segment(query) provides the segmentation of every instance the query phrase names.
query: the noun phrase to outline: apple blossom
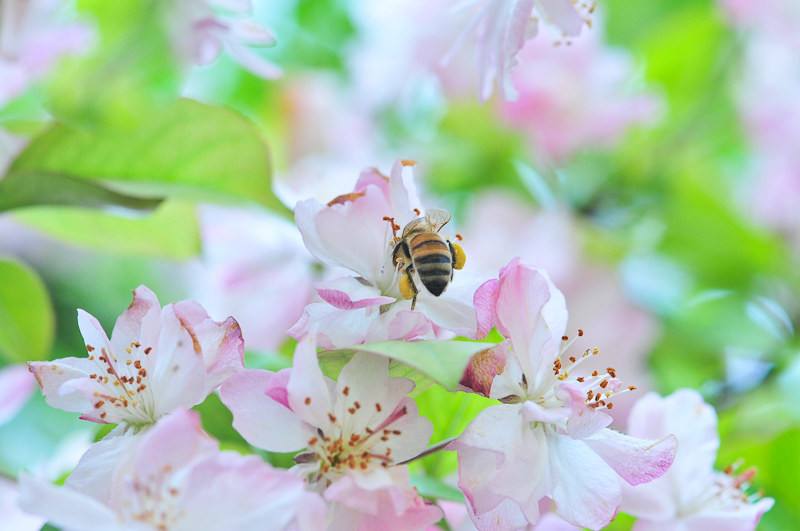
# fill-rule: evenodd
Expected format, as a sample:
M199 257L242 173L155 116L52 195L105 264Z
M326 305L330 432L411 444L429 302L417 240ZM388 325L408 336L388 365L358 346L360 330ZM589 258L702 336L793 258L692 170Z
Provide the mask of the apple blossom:
M664 476L640 487L624 489L622 510L639 518L633 528L637 531L652 531L673 530L677 531L712 530L751 531L755 529L762 515L771 508L774 502L771 498L763 498L746 492L755 470L749 470L736 475L731 467L723 473L713 469L719 444L716 413L696 391L683 389L663 398L651 392L636 402L629 419L629 433L635 437L656 438L672 433L677 437L679 445L673 466Z
M164 530L228 529L233 530L280 529L316 530L324 519L324 505L317 495L305 491L302 481L287 471L273 469L258 457L218 451L216 442L203 433L196 413L180 409L161 419L152 429L137 438L115 471L109 490L94 496L69 487L59 487L30 476L23 476L21 483L21 504L24 509L44 517L67 531Z
M662 102L657 96L634 88L636 66L631 56L624 50L610 47L602 41L602 32L599 27L590 31L584 32L568 46L554 46L545 40L538 39L528 42L517 56L526 67L515 69L511 76L518 93L516 100L502 103L501 114L507 123L525 134L533 152L547 164L561 164L580 151L607 149L616 145L626 132L634 126L652 124L661 114Z
M232 412L234 428L252 445L267 450L281 452L297 452L295 472L305 478L311 489L319 492L331 503L329 529L371 529L374 522L382 522L383 529L407 529L433 524L442 517L438 508L423 503L408 483L407 470L399 464L418 455L424 450L432 432L431 423L418 415L415 402L406 395L414 388L411 380L389 377L387 359L362 353L356 354L341 371L336 383L325 377L319 367L313 335L298 344L293 367L276 373L260 370L242 370L226 381L219 391L223 402Z
M538 34L540 19L558 29L565 38L571 38L579 35L583 26L591 24L590 17L595 8L594 2L583 2L579 0L469 0L456 5L453 9L453 16L463 10L467 15L463 31L444 61L448 63L451 54L456 52L466 39L474 38L476 42L476 56L480 80L480 96L485 100L491 96L496 86L500 86L506 99L515 99L516 91L510 77L511 70L517 63L517 56L527 41Z
M58 18L59 11L62 6L60 0L4 0L0 5L0 81L0 106L19 95L32 83L46 75L63 55L84 51L89 44L91 39L91 31L83 24L62 22Z
M583 328L596 344L613 345L613 349L586 360L582 366L584 370L604 369L610 365L614 367L641 390L650 389L651 381L647 365L647 356L658 334L657 321L648 313L634 304L626 294L619 273L610 268L593 262L593 258L581 248L581 226L579 221L564 208L536 208L511 194L495 191L484 192L475 198L465 217L464 233L468 235L470 261L467 267L474 274L489 276L505 265L505 250L513 248L522 261L547 272L570 302L568 329ZM617 404L612 411L606 411L622 426L634 401L626 400Z
M217 58L223 49L240 65L257 76L267 79L275 79L281 75L281 69L251 50L251 46L269 47L275 45L275 38L271 31L249 18L253 12L251 0L169 0L166 19L176 51L180 57L199 65L209 64Z
M30 362L29 366L50 405L68 411L81 412L81 418L95 422L121 424L123 429L146 426L179 407L190 407L199 403L243 363L243 341L238 323L231 317L221 324L211 320L201 306L191 301L184 301L162 308L154 293L143 285L134 290L132 303L117 320L110 341L97 320L83 310L78 310L78 323L88 351L88 358L64 358L50 362Z
M352 192L338 196L324 205L315 200L302 201L296 206L295 213L297 224L307 248L316 257L331 266L348 269L353 273L321 284L317 288L320 301L309 305L301 318L289 332L299 338L316 329L318 343L325 348L343 347L367 341L431 338L443 331L474 337L476 324L471 298L474 288L468 281L460 281L458 274L445 293L436 298L421 287L415 310L411 311L411 302L403 299L398 286L399 275L392 261L392 225L403 226L424 213L413 179L411 161L399 161L393 167L390 179L373 169L364 171Z
M569 355L570 343L564 335L567 319L564 297L544 274L513 259L500 273L499 278L486 283L474 294L480 326L484 331L494 325L508 340L499 347L481 354L476 360L483 370L473 372L482 378L471 382L469 371L464 383L502 402L481 412L454 444L459 456L459 486L464 491L475 524L481 529L492 529L497 521L508 522L508 528L524 528L540 519L540 502L547 497L554 502L554 512L570 524L598 530L612 519L621 502L623 480L632 486L646 483L664 474L674 459L676 440L667 434L657 440L634 438L607 428L612 419L604 411L614 408L612 398L631 389L622 385L613 367L583 375L576 374L578 367L586 360L598 354L597 349L587 349L583 354Z
M203 206L200 212L200 221L203 244L203 260L196 270L193 280L195 294L212 315L235 315L247 340L248 348L269 351L277 349L287 338L287 330L301 315L312 295L313 259L304 247L299 234L292 224L272 214L263 211L210 206Z

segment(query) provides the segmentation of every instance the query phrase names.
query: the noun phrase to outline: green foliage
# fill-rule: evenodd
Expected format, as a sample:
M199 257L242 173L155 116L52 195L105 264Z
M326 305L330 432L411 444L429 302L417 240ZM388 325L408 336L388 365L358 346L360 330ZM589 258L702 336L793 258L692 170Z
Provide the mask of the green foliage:
M0 184L0 210L40 204L73 205L97 205L99 200L90 193L85 202L81 192L62 195L63 186L70 192L75 182L88 189L94 187L107 191L113 186L136 198L158 198L166 196L177 196L208 200L233 199L256 201L271 208L280 208L280 203L271 192L270 181L271 172L267 150L256 128L248 121L231 111L188 100L181 100L131 130L112 127L79 129L63 124L54 125L33 140L14 162L7 177ZM112 204L114 198L105 196Z
M488 348L492 344L466 341L388 341L384 342L367 344L340 350L324 351L320 353L320 364L326 374L334 377L356 352L364 352L385 357L402 364L392 371L393 376L405 376L419 383L435 382L451 390L456 389L470 358L479 351Z
M0 259L0 358L10 362L20 362L45 359L49 353L54 333L54 318L49 296L45 286L33 270L19 262L7 259Z
M44 233L64 241L99 251L127 255L147 256L180 259L196 256L200 250L200 236L194 205L179 201L168 201L163 203L151 214L143 214L137 217L124 217L100 211L70 207L41 207L22 210L15 214L15 219Z

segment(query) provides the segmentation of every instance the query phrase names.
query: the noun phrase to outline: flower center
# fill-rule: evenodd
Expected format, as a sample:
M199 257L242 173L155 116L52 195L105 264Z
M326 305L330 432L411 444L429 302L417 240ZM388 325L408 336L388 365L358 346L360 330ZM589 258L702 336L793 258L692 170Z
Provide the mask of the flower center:
M316 435L308 440L309 452L296 456L295 461L299 463L317 462L320 466L316 475L310 479L315 483L325 479L329 482L349 472L358 471L365 472L378 466L386 468L394 464L392 440L403 434L401 430L392 428L393 424L408 414L406 406L399 406L393 411L374 428L366 426L362 429L348 429L347 419L338 419L332 412L328 415L333 427L326 432L317 427ZM362 409L362 404L356 399L346 411L348 415L354 416ZM381 413L384 409L382 404L375 402L374 407L376 413ZM346 386L342 392L346 397L350 390Z
M182 515L177 506L176 500L181 492L169 481L172 470L172 466L166 465L155 474L146 478L135 477L130 480L129 487L133 494L124 498L122 512L128 519L146 524L158 531L167 531L173 527Z
M561 381L569 381L577 385L585 395L584 402L586 406L596 410L601 409L613 409L614 405L610 398L636 390L636 386L625 386L617 376L617 371L612 367L607 367L605 371L593 370L590 374L572 377L573 371L586 360L600 355L600 349L596 347L587 348L579 356L566 354L578 337L584 337L584 331L579 328L576 336L571 339L566 335L562 337L562 343L559 354L554 361L552 369L555 377Z
M93 405L99 421L107 421L111 412L114 419L124 415L126 421L132 424L153 422L155 409L148 383L147 359L153 351L152 347L144 347L139 341L134 341L125 349L127 355L123 362L112 352L102 346L98 355L94 346L86 344L89 359L98 367L98 371L89 374L89 378L96 381L102 388L94 392L95 401Z

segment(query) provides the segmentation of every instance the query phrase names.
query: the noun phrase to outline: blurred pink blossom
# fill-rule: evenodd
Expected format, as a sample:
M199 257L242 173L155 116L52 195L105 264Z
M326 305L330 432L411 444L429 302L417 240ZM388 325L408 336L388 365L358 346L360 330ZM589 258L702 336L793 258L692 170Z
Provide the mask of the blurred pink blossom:
M556 46L546 40L539 39L528 42L519 54L519 59L525 66L515 69L511 76L519 94L515 101L502 102L502 117L512 126L525 134L534 154L546 164L562 163L581 151L608 149L617 144L632 126L652 124L661 115L662 101L655 95L638 89L636 83L636 66L631 56L624 50L610 47L603 42L600 27L585 31L568 46Z
M307 248L316 257L330 266L349 270L347 275L318 285L317 290L320 300L309 305L290 333L299 338L314 330L321 347L326 348L342 347L365 342L392 339L414 339L434 337L442 330L461 335L474 336L476 323L472 300L475 285L458 276L441 296L435 297L422 288L418 296L416 310L410 310L411 301L401 299L398 284L399 277L392 260L392 228L385 218L392 218L401 228L425 212L418 197L410 161L398 161L393 167L390 178L373 169L364 171L352 192L338 196L324 205L315 200L300 201L295 210L295 218Z
M447 501L439 501L439 504L445 514L445 519L449 527L453 531L476 531L477 529L470 518L468 507L462 503ZM580 531L580 529L566 522L555 514L550 512L543 512L542 516L534 526L530 526L527 521L520 522L520 527L514 528L513 525L508 527L503 527L503 531ZM511 522L496 522L493 524L505 524ZM432 528L428 531L433 531L439 528Z
M499 86L505 98L512 99L517 95L510 73L522 61L518 54L526 42L534 39L542 28L547 28L559 40L577 36L584 25L590 25L595 2L577 2L570 0L469 0L458 2L443 0L387 0L380 2L368 2L358 6L355 15L361 36L351 54L350 65L358 90L373 105L381 105L393 100L411 98L417 86L424 87L432 78L438 78L447 96L461 96L476 94L486 101ZM518 68L528 67L527 62Z
M635 404L629 420L629 433L633 436L647 438L659 438L671 433L677 437L679 446L673 465L663 477L642 486L625 489L622 510L638 518L634 531L691 530L699 529L715 531L754 531L762 515L773 506L773 499L749 495L747 490L754 471L720 473L713 470L719 444L716 413L696 391L685 389L663 398L653 393L646 395Z
M603 355L598 359L587 360L585 368L602 370L611 365L640 389L650 389L651 381L647 368L646 357L658 333L658 325L653 317L633 304L626 296L620 279L614 270L597 263L583 252L579 223L564 208L536 209L511 194L500 192L487 192L477 197L465 217L467 221L463 229L465 245L470 251L466 270L477 276L489 275L503 266L510 248L522 261L545 271L565 294L570 306L568 330L584 329L585 338L601 348ZM628 412L635 400L621 400L609 414L623 425Z
M249 48L254 47L267 47L275 45L275 37L271 31L254 21L251 17L253 9L251 0L170 0L167 10L167 22L170 29L174 46L179 57L197 65L205 65L214 61L220 54L223 49L242 67L260 77L267 79L275 79L282 74L281 69Z
M363 99L357 97L338 80L331 76L316 72L295 75L284 80L281 84L280 108L284 122L283 138L285 142L285 168L278 171L273 184L279 196L288 205L292 207L300 200L312 198L325 202L353 184L353 175L376 159L376 139L380 137L375 130L375 121L369 114Z
M422 528L439 520L442 514L436 507L423 503L409 484L406 469L396 465L416 456L425 449L432 432L431 423L419 416L414 401L407 396L415 386L410 380L390 377L388 359L361 353L355 355L342 370L336 382L325 377L320 369L313 336L300 342L295 353L293 368L274 373L260 370L244 370L231 377L221 388L221 399L232 412L234 428L254 446L271 451L286 452L303 451L294 458L298 464L293 470L306 479L312 489L320 493L331 503L329 529L370 530L380 521L382 530Z
M796 206L800 198L800 90L800 56L797 52L800 42L793 47L771 35L759 34L752 35L747 44L743 73L738 89L737 99L739 110L753 151L752 182L744 191L742 200L757 218L772 227L783 230L800 239L800 214Z
M62 409L81 413L81 419L102 423L119 423L122 431L146 426L179 407L191 407L198 404L243 363L243 341L238 323L232 317L221 323L212 321L201 306L191 300L168 305L162 309L156 295L143 285L135 290L132 303L117 320L110 341L97 319L82 310L78 310L78 321L88 354L87 358L70 357L48 362L30 362L29 366L50 405Z
M73 22L67 23L59 20L59 12L63 6L59 0L4 0L0 5L0 106L21 94L29 85L45 76L62 56L83 51L91 43L92 33L87 26Z
M25 365L11 365L6 367L0 368L0 425L13 418L24 405L32 394L36 388L36 381L28 370Z
M489 396L502 402L481 412L454 444L459 456L459 486L465 493L473 520L479 529L522 528L536 523L541 516L539 504L545 497L553 500L556 514L573 525L598 529L606 525L615 515L622 500L622 484L639 485L660 477L671 465L675 453L676 439L667 435L651 440L630 437L607 428L613 419L604 412L613 408L612 398L628 391L613 369L591 372L577 369L587 359L598 353L591 349L570 355L571 342L564 335L568 318L564 297L544 274L513 259L500 273L499 278L485 283L475 294L479 325L484 331L495 325L507 340L501 348L494 349L503 364L491 383Z
M305 491L301 480L288 471L274 469L255 456L242 456L236 453L218 451L216 442L202 432L198 414L184 410L178 410L164 418L129 447L115 471L109 489L101 493L88 493L69 487L59 487L37 478L25 475L21 481L21 505L26 510L44 517L53 524L68 529L107 531L131 531L145 529L169 529L173 531L204 529L248 530L255 529L297 529L308 531L319 529L324 519L324 504L317 495Z
M196 296L213 315L236 315L248 348L269 351L277 349L288 337L287 330L302 314L304 308L312 298L313 259L304 247L299 233L294 225L275 215L264 211L208 206L201 208L200 217L203 242L203 260L198 269L194 284Z
M800 44L800 35L797 31L797 25L800 21L800 4L794 0L719 0L719 4L737 26L746 30L762 33L782 42L789 48L796 49Z

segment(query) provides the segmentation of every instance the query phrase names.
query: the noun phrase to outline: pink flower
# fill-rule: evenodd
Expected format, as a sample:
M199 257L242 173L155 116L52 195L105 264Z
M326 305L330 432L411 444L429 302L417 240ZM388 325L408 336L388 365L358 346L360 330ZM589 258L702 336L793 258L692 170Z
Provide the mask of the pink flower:
M575 37L579 35L584 24L589 24L588 18L594 9L594 3L586 7L572 0L470 0L453 9L455 15L460 9L468 14L463 32L457 39L452 51L457 51L465 39L474 38L476 45L476 57L480 80L480 96L485 100L491 96L496 86L500 86L506 99L514 99L516 95L515 88L511 81L510 72L517 63L517 56L527 41L538 34L540 20L544 20L559 30L564 37ZM450 53L444 60L449 61Z
M81 413L81 418L95 422L121 424L123 430L130 427L135 429L152 424L159 418L180 407L192 407L200 402L243 363L243 343L240 328L232 317L221 323L213 322L198 303L185 301L161 307L154 293L143 285L134 290L132 303L117 320L110 341L97 320L83 310L78 310L78 322L89 354L87 358L65 358L51 362L33 362L29 364L50 406Z
M69 487L59 487L29 476L21 480L21 504L24 509L44 517L50 522L65 529L121 531L168 529L172 531L204 529L248 530L253 529L319 529L324 519L324 505L317 495L305 491L302 481L289 472L271 468L257 457L217 451L217 443L203 433L196 413L179 410L162 419L152 428L135 441L119 464L109 489L100 495L88 494Z
M782 41L790 48L800 45L800 37L797 32L797 25L800 21L800 5L793 0L719 0L719 4L727 13L735 24L744 29L751 30L765 34Z
M16 483L0 478L0 515L2 515L2 521L5 529L16 531L39 531L46 522L41 518L27 513L19 508L19 490Z
M442 518L439 510L423 503L409 486L406 469L396 466L424 451L432 431L431 423L418 415L414 401L407 396L414 386L410 380L389 377L387 359L358 353L342 370L336 383L325 377L320 370L313 339L307 338L300 343L295 353L293 368L274 373L258 370L244 370L231 377L221 388L221 398L234 415L233 425L251 445L267 450L281 452L303 451L294 458L298 465L293 469L332 504L330 529L371 529L374 522L383 522L383 529L402 529L415 528L423 523L432 524Z
M523 518L516 522L502 519L502 515L497 513L490 514L480 527L500 530L513 529L518 526L529 531L581 531L577 527L570 525L553 513L545 512L534 526L529 526L527 521ZM470 516L469 509L466 505L457 502L441 501L439 503L445 514L445 519L451 530L456 531L473 531L477 529ZM496 519L490 521L491 516ZM430 531L434 531L433 527Z
M646 483L664 474L674 459L676 442L674 437L666 436L659 440L646 440L627 436L607 428L613 419L603 411L613 408L612 398L629 390L622 385L613 369L582 376L575 372L583 361L597 354L596 348L573 356L568 355L569 342L564 340L567 314L563 296L544 274L514 260L501 271L499 279L488 281L474 294L481 329L495 326L509 340L496 354L502 358L504 369L492 379L489 396L503 402L481 412L454 445L459 453L459 486L465 493L474 522L479 529L492 529L495 521L507 522L510 528L522 528L539 520L541 500L548 498L555 503L554 512L570 524L597 529L607 524L615 514L621 502L623 480L632 486Z
M607 46L603 41L598 28L581 35L568 46L555 46L544 40L531 41L520 52L519 59L526 67L514 70L512 78L519 95L516 100L502 103L502 115L510 125L524 132L534 153L546 163L562 163L581 151L607 149L618 143L631 127L653 123L660 116L661 100L654 95L631 89L636 66L627 52Z
M633 437L656 438L672 433L677 437L679 445L673 466L664 476L646 485L625 489L622 510L639 518L633 529L637 531L651 531L670 530L683 531L700 530L751 531L755 529L762 515L772 507L774 500L747 494L747 488L754 473L752 469L736 476L732 471L724 473L716 472L713 468L719 444L716 415L712 407L706 404L696 391L685 389L663 398L651 392L635 403L629 421L629 432Z
M57 0L5 0L0 7L0 81L0 106L22 93L29 85L45 76L62 56L83 51L91 42L91 33L86 26L74 23L68 24L60 22L57 16L62 3Z
M645 360L658 334L657 322L653 317L630 301L624 290L620 276L614 269L593 263L593 258L581 249L581 224L562 208L536 209L511 194L491 192L478 196L465 217L469 221L463 228L470 254L467 270L476 275L490 275L505 265L506 249L513 249L522 261L548 273L570 302L568 330L584 329L595 345L614 345L604 355L586 360L582 368L603 370L611 365L641 389L648 389L651 383ZM622 427L633 401L627 400L619 403L608 413Z
M36 388L36 381L24 365L12 365L0 369L0 425L13 418L26 402Z
M252 46L267 47L275 45L275 38L271 31L249 18L252 13L252 4L250 0L171 0L168 10L167 22L171 30L174 46L179 56L198 65L205 65L214 61L224 49L242 67L260 77L267 79L275 79L281 75L281 69L251 50Z
M309 305L289 333L299 338L316 329L318 342L325 348L337 348L370 341L429 338L438 334L440 329L461 335L474 336L476 323L471 299L475 285L459 280L458 273L443 295L435 297L421 287L415 310L411 311L411 301L402 299L398 284L400 277L392 261L392 229L389 218L401 228L424 213L414 184L410 160L395 163L389 179L373 169L363 172L353 192L338 196L324 206L314 199L299 202L294 212L297 224L307 248L316 257L331 266L351 270L349 275L321 284L317 289L320 301Z
M306 250L294 225L273 215L259 211L206 206L200 212L204 259L195 278L195 289L198 300L214 315L236 315L249 348L269 351L277 349L287 338L287 329L300 318L307 303L311 301L313 275L312 258Z

